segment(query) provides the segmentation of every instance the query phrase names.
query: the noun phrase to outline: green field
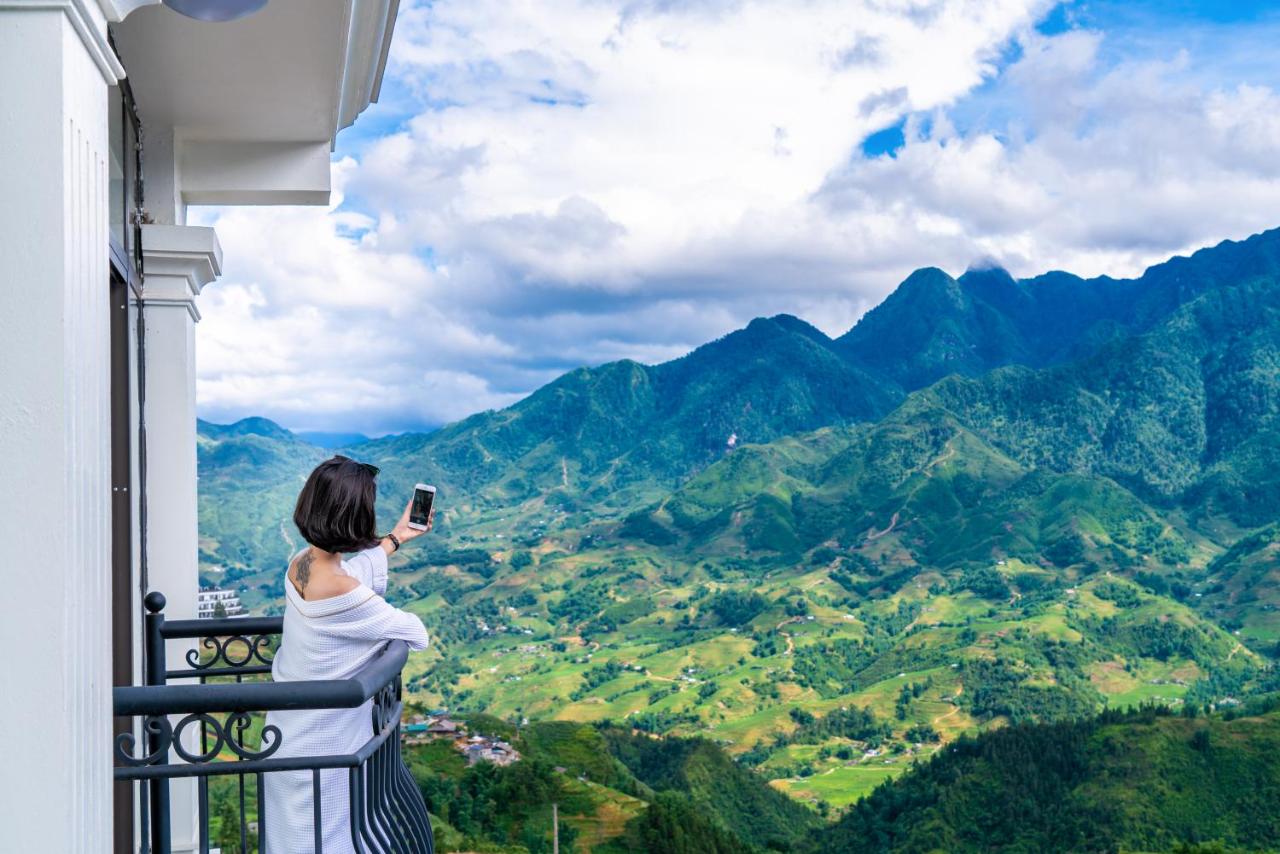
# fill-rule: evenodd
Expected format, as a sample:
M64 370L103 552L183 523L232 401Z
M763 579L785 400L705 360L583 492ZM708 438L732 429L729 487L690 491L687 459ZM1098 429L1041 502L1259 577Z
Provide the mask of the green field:
M836 808L842 808L856 802L872 792L876 787L885 781L895 779L906 767L900 764L880 764L843 766L824 770L807 778L784 779L774 781L774 785L786 793L803 801L824 801Z

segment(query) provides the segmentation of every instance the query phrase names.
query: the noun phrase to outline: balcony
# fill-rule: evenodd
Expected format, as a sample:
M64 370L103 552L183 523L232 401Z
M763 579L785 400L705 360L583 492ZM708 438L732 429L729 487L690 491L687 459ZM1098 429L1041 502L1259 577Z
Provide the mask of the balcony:
M404 642L392 641L356 676L343 680L279 683L269 682L273 641L282 631L282 617L165 621L163 595L153 592L145 598L146 685L112 690L118 734L114 743L115 780L137 782L143 853L166 854L171 851L170 781L195 778L200 852L211 851L210 788L225 778L233 786L238 852L261 851L264 814L262 787L265 774L311 771L315 852L321 852L321 770L346 769L349 775L351 842L355 851L431 854L434 848L427 808L400 754L401 672L409 652ZM282 738L278 728L263 725L259 715L274 710L357 708L369 703L373 735L357 752L343 755L276 757ZM165 641L199 639L199 649L187 652L185 669L166 670ZM249 820L253 806L258 820Z

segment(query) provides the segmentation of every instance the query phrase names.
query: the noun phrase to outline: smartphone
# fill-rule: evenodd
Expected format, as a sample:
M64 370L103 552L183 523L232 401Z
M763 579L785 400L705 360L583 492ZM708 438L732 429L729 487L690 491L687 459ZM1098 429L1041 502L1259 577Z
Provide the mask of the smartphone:
M408 523L409 527L419 530L426 530L431 513L436 491L434 486L418 483L415 487Z

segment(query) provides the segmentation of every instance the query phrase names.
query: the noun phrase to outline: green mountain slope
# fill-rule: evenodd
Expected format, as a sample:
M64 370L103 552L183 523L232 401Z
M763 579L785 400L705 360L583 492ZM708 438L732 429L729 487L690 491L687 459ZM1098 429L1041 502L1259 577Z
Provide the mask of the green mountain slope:
M690 480L660 505L669 536L687 536L690 546L711 553L747 548L759 553L777 552L790 558L821 546L854 549L882 566L915 564L943 569L1014 557L1034 564L1043 557L1064 567L1089 561L1121 568L1165 569L1214 552L1214 545L1187 525L1167 517L1111 479L1088 473L1062 472L1022 464L964 426L954 414L934 407L916 407L914 401L874 426L831 431L746 449Z
M908 401L907 409L942 408L1001 452L1026 465L1106 475L1148 498L1166 500L1194 488L1207 511L1250 527L1269 521L1273 447L1268 433L1275 407L1268 385L1276 356L1273 313L1279 231L1160 264L1135 281L1084 280L1058 273L1018 282L998 271L972 272L955 281L938 270L919 271L837 343L793 317L764 319L675 361L652 367L624 361L569 373L507 410L480 414L431 434L404 435L362 444L358 452L383 466L384 510L420 478L438 484L452 523L466 526L488 511L515 512L508 522L545 527L547 514L615 515L652 500L724 456L730 445L765 442L818 427L875 420L888 412L904 394L950 374L959 375ZM1052 369L987 371L1011 364Z
M1267 277L1221 287L1196 297L1143 335L1112 342L1086 360L1040 371L1008 367L978 379L948 378L920 395L912 407L941 406L1023 463L1060 470L1090 471L1106 475L1159 502L1190 501L1209 514L1222 514L1249 526L1270 520L1277 506L1269 443L1280 405L1272 396L1276 375L1272 367L1280 356L1280 289L1274 272ZM1252 488L1238 490L1245 480Z
M260 609L283 593L277 579L245 584L244 579L269 571L278 577L301 542L291 518L295 499L311 468L329 455L266 419L248 418L230 425L217 425L202 421L198 422L197 449L201 572L205 581L240 587L247 607Z
M451 513L442 526L494 509L528 504L531 511L550 507L566 513L587 505L594 515L618 510L675 485L692 472L720 458L737 442L760 442L827 424L869 419L887 412L898 398L881 383L836 354L827 336L796 318L781 316L757 321L682 358L653 367L625 361L571 372L506 410L479 414L430 434L407 434L363 443L348 452L382 467L380 510L390 516L400 508L392 506L420 480L435 483ZM216 482L201 490L202 507L209 507L202 529L229 546L210 550L207 563L260 564L280 558L274 528L284 509L273 490L320 456L287 431L263 419L248 419L228 427L201 423L202 475ZM261 521L213 510L226 498L219 485L238 482L243 493L269 491L252 505L255 512L264 511ZM236 463L252 461L249 452L257 453L258 470Z
M1244 636L1275 653L1280 639L1280 623L1275 616L1280 604L1280 525L1272 523L1238 540L1228 550L1213 561L1206 569L1206 584L1199 600L1200 609L1221 624L1237 630Z
M599 509L620 507L657 486L673 486L692 472L720 458L733 443L765 441L828 424L870 419L886 413L898 399L881 382L839 356L823 333L793 317L763 319L672 362L652 367L626 361L572 371L504 411L479 414L425 436L402 436L361 445L361 453L381 465L391 477L424 476L465 500L504 504L541 499L550 491L569 503L590 502Z
M918 271L836 343L837 348L862 365L912 391L952 374L974 377L1001 366L1017 364L1035 368L1082 359L1109 342L1145 332L1183 304L1214 288L1260 279L1273 279L1280 266L1280 232L1270 231L1240 242L1226 241L1217 246L1149 268L1140 278L1126 281L1105 277L1087 280L1059 271L1024 280L1015 280L1002 270L974 270L956 280L934 267Z
M1180 843L1215 840L1250 850L1272 849L1280 838L1280 818L1273 806L1280 793L1280 716L1275 711L1232 719L1174 717L1148 712L1070 723L1013 727L956 742L928 762L875 791L835 825L816 834L808 850L856 852L1169 851Z
M712 817L737 837L752 845L784 850L794 845L805 832L819 823L813 814L775 790L761 784L760 778L738 765L722 750L711 742L699 739L654 739L621 729L606 729L604 733L611 752L643 783L655 792L677 792L685 796L698 811Z
M468 768L459 752L450 743L438 741L406 746L406 760L439 824L438 850L484 850L491 844L519 845L519 851L544 851L550 833L549 800L559 802L564 850L592 851L601 854L709 854L754 854L770 843L773 850L791 850L822 824L815 815L768 786L760 777L738 766L718 746L702 740L638 738L626 730L564 722L536 722L517 729L480 715L468 721L472 731L509 738L523 758L508 768L483 764Z
M440 486L438 530L395 557L390 599L424 617L438 644L410 661L406 689L424 702L511 719L625 723L632 730L709 738L816 810L839 810L960 735L1020 722L1072 719L1153 700L1177 705L1224 701L1267 690L1280 631L1273 527L1280 515L1276 412L1280 402L1280 231L1155 266L1138 280L1085 280L1059 273L1021 282L990 270L955 278L922 270L838 342L785 315L760 321L664 366L623 362L572 372L504 411L483 413L430 434L383 438L348 450L381 466L379 517L389 521L418 479ZM327 454L270 425L201 426L202 564L211 580L236 583L254 608L276 605L293 497L310 465ZM764 845L761 835L732 826L735 837ZM675 808L654 825L683 819Z

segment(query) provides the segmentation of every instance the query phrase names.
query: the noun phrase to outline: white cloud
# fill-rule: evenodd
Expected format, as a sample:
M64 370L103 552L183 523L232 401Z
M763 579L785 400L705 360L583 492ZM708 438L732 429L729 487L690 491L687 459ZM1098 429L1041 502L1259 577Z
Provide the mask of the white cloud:
M484 2L403 3L389 74L414 108L403 126L335 164L335 181L349 200L330 209L247 209L212 213L226 251L228 274L202 296L199 403L206 416L267 414L290 426L381 431L437 422L508 403L569 368L624 357L661 362L760 316L787 310L839 334L915 267L933 263L957 271L978 258L996 258L1021 275L1058 267L1085 273L1129 273L1174 251L1280 224L1280 105L1274 91L1246 80L1206 82L1195 56L1176 50L1117 61L1106 52L1106 34L1078 30L1047 38L1029 28L1050 3L1037 0L614 2L586 0L512 4ZM863 158L861 139L906 117L906 145L893 157ZM1022 56L994 77L1013 39Z
M371 224L365 217L341 211L343 180L353 163L335 163L335 196L332 208L250 208L213 211L203 217L215 224L229 263L229 274L200 297L204 319L198 328L198 399L202 414L216 419L261 412L299 429L323 429L336 424L373 432L450 420L482 407L507 405L518 396L472 383L462 395L436 396L422 380L426 365L484 363L513 356L514 346L447 314L448 279L412 253L379 250L375 236L360 233Z
M994 257L1024 276L1056 267L1087 275L1130 275L1171 254L1280 225L1280 97L1268 89L1241 84L1209 91L1184 79L1190 62L1186 54L1101 68L1096 60L1102 33L1074 32L1051 38L1029 37L1025 57L1005 73L1000 96L1004 110L1017 107L1015 123L958 134L945 120L908 125L907 143L895 156L857 161L831 177L821 195L835 223L892 211L903 230L914 231L923 246L931 233L943 239L930 254L946 266L964 265L965 255Z
M798 257L813 247L794 245L812 194L864 137L911 109L930 109L958 99L991 72L1000 46L1048 3L993 0L911 3L864 2L632 4L621 14L609 4L589 1L541 4L445 3L407 8L399 23L395 70L444 107L419 114L404 132L371 147L352 187L375 211L395 211L394 226L381 234L389 246L427 242L444 255L480 253L509 264L523 276L621 291L652 288L655 274L691 274L686 259L712 249L711 268L725 267L724 249L780 244ZM562 233L566 203L592 212L592 224L567 241Z

